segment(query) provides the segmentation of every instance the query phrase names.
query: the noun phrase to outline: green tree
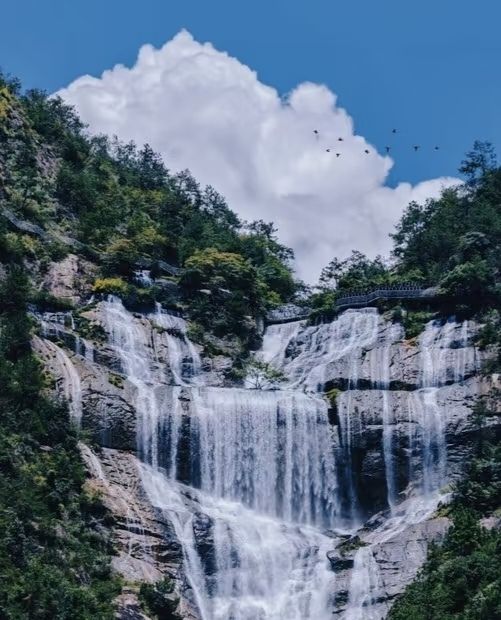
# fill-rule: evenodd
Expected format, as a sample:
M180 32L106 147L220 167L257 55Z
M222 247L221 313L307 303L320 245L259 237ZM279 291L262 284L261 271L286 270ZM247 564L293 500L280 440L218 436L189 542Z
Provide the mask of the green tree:
M241 375L245 380L247 387L258 390L274 390L279 388L279 385L285 381L285 377L282 372L275 368L270 364L261 360L251 357L244 366Z

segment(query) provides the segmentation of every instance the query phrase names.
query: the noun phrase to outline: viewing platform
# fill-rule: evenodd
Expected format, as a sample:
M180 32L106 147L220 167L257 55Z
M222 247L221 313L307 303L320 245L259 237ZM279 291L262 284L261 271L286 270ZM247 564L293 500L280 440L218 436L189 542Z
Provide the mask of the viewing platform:
M437 297L439 293L438 287L425 287L415 284L404 284L377 288L364 291L350 291L337 299L333 311L340 312L352 308L359 308L368 307L373 305L380 301L396 300L433 299ZM270 311L266 316L266 324L277 324L290 322L307 319L312 315L312 309L299 306L292 304L287 304Z

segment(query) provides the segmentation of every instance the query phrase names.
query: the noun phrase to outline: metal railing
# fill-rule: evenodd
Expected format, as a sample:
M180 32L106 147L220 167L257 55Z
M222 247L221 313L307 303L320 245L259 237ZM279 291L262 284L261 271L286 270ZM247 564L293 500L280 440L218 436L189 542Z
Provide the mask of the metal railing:
M350 291L337 299L333 310L338 312L351 308L360 308L368 306L377 301L395 299L420 299L433 298L437 296L439 291L438 287L426 287L421 285L409 283L407 284L388 286L368 290ZM296 306L292 304L287 304L268 313L265 320L269 324L292 322L309 318L312 312L311 308L304 308Z
M383 287L362 292L357 292L353 291L337 299L335 306L336 310L345 309L351 307L363 307L369 305L378 300L399 299L431 298L437 296L438 292L438 287L424 287L420 285L412 284L398 285Z
M266 322L269 324L274 324L290 322L309 318L311 312L311 308L305 308L291 304L286 304L268 312L266 316Z

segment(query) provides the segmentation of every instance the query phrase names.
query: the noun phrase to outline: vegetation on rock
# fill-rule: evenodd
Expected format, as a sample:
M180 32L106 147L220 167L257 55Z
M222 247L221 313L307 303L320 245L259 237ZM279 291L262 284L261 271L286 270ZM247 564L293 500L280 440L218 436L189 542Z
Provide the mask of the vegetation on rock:
M348 259L341 261L335 258L323 269L319 283L319 292L312 297L312 307L322 310L330 309L337 296L354 289L367 290L383 286L412 282L426 286L439 286L443 295L440 309L447 313L459 311L463 314L472 314L489 310L501 302L500 266L501 262L501 167L497 166L493 149L488 143L476 142L472 151L468 153L459 170L466 178L464 185L444 190L439 198L429 200L423 205L412 203L407 207L393 235L393 261L385 262L380 256L372 260L356 250Z
M118 580L111 575L110 556L112 552L111 545L101 532L100 525L109 518L98 498L90 495L84 490L85 474L78 450L76 433L70 422L67 408L49 401L43 394L45 379L30 346L31 326L26 310L30 287L27 274L15 264L6 263L7 274L0 286L0 459L0 575L0 617L8 619L100 619L113 618L113 599L120 589Z
M262 390L271 390L276 389L285 381L285 377L281 371L276 369L270 364L261 360L251 357L244 365L239 375L246 381L246 385L251 389Z

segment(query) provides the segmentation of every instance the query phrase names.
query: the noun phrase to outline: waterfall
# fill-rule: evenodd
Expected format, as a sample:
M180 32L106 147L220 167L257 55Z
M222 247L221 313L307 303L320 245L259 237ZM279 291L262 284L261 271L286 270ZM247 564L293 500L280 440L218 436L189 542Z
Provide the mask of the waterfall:
M143 484L151 503L168 516L183 547L185 570L203 620L284 620L325 620L329 617L326 582L333 580L325 554L333 543L321 530L332 525L336 517L336 482L334 457L326 404L321 398L310 396L300 391L267 391L198 387L187 380L200 365L180 323L159 309L149 317L153 331L127 311L119 300L111 298L100 306L112 348L118 353L124 372L136 391L135 402L138 415L138 445L144 465L141 469ZM161 346L166 338L169 350L165 360L180 385L167 389L165 371L159 363ZM191 353L191 371L186 373L180 360ZM179 481L188 477L189 487Z
M90 362L94 362L94 347L92 343L80 336L75 331L75 322L72 312L55 312L35 313L34 311L33 315L39 324L41 329L41 334L45 339L50 338L66 341L69 337L73 342L72 347L75 353L83 357ZM67 329L67 325L71 330Z
M368 308L361 310L348 310L338 317L335 321L314 326L305 326L302 321L291 324L269 326L264 336L261 356L264 361L273 363L282 370L290 380L290 387L303 386L310 391L321 391L326 382L326 372L329 366L339 360L345 359L352 366L354 375L352 384L356 385L361 351L375 342L380 319L376 309ZM297 350L295 356L285 360L284 353L293 342ZM282 337L282 344L278 343Z
M440 387L452 381L458 382L463 380L469 367L474 367L476 363L474 349L468 346L468 321L458 325L452 319L443 324L438 321L429 321L420 337L419 388L408 396L408 418L410 422L417 422L417 436L411 430L409 436L409 483L415 494L398 507L398 514L394 514L395 498L391 496L394 486L391 480L393 469L388 461L391 450L390 434L384 430L387 425L388 391L383 392L383 446L388 494L388 501L391 511L390 517L365 539L371 544L358 550L354 557L354 565L350 581L348 605L343 620L378 620L385 615L388 608L387 603L377 608L379 600L384 600L384 585L381 580L380 569L374 555L375 548L407 528L428 518L434 513L440 501L447 496L442 489L447 482L447 451L445 431L446 424L445 411L438 403L437 397ZM389 366L387 347L385 346L380 354L371 351L371 356L382 355L376 365L380 373L386 373ZM389 386L389 374L382 374L378 383L381 388ZM412 465L413 452L419 451L420 467L415 470ZM457 348L453 346L459 330L460 335Z
M440 387L462 379L475 362L468 344L468 324L430 322L421 336L418 389L402 396L405 412L397 416L392 381L392 346L402 338L402 328L388 325L375 309L349 310L330 323L311 326L305 321L269 326L257 356L283 372L287 380L282 390L263 390L207 386L198 350L188 338L186 322L158 307L151 313L140 317L127 311L120 300L112 297L98 305L110 342L134 391L141 480L150 502L172 525L182 548L185 574L202 620L326 620L332 617L336 577L325 555L340 543L339 532L357 530L366 514L361 508L364 490L354 481L355 451L362 432L367 432L371 417L385 475L387 512L381 526L363 533L365 545L355 552L346 607L338 617L347 620L376 620L384 586L377 558L377 545L429 516L436 507L442 486L447 482L446 419L437 397ZM407 425L411 497L401 501L396 456L402 437L396 430L401 421ZM323 393L329 379L340 379L334 418ZM369 389L374 412L361 408Z
M445 412L439 405L437 399L439 388L450 382L462 381L466 372L469 354L468 343L468 322L464 321L460 326L451 319L443 325L438 321L429 321L420 337L420 388L409 395L411 409L415 414L419 422L419 444L421 452L422 470L421 489L425 495L433 494L446 484L447 454L445 431ZM459 347L454 348L452 345L456 337L457 330L460 334ZM414 474L414 482L419 483Z
M196 416L194 429L200 445L201 489L213 496L235 500L261 513L279 517L284 520L331 527L336 513L336 480L331 431L328 423L326 403L322 399L309 396L301 392L206 388L192 392Z
M68 404L71 417L76 425L80 427L82 415L82 390L80 376L71 359L63 349L53 342L49 340L44 340L45 346L55 359L60 369L62 381L58 387L61 395Z
M169 359L169 365L175 377L177 383L181 385L187 385L195 380L201 369L201 362L199 354L195 347L188 338L186 334L186 322L181 318L168 313L163 310L160 304L157 304L155 314L150 316L154 328L154 344L157 350L160 344L164 344L167 348Z
M389 392L390 384L390 357L391 345L402 337L402 327L396 324L389 327L388 333L381 344L369 352L370 376L371 381L377 389L381 390L382 398L382 417L383 429L382 440L386 482L387 490L387 502L392 512L397 502L396 491L396 484L394 468L393 445L393 433L395 424L391 417Z
M327 595L332 577L325 561L325 554L331 545L331 540L314 529L296 527L247 509L240 503L222 500L199 492L193 499L193 491L184 490L183 485L175 484L160 472L143 465L142 470L143 483L152 505L164 512L173 524L178 538L183 546L185 567L203 620L328 620ZM214 556L205 559L198 551L200 544L195 533L201 512L211 524L209 537Z
M151 276L150 270L137 270L133 272L133 276L134 282L140 286L145 287L149 287L153 285L153 280Z
M349 588L351 604L348 608L345 616L345 620L380 620L381 615L372 609L377 600L377 596L381 588L381 581L379 568L372 551L371 547L363 547L355 554L353 569Z

